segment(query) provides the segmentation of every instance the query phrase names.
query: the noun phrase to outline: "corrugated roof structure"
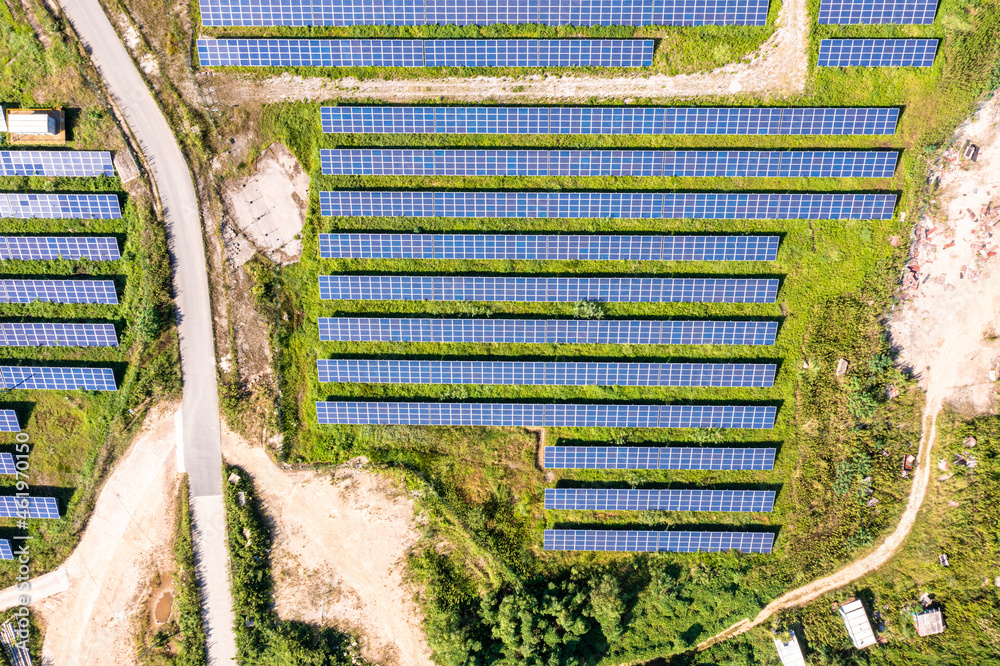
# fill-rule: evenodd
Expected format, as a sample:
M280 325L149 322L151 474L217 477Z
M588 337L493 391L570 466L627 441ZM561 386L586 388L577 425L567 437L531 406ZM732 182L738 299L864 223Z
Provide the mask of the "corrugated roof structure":
M917 634L922 637L942 633L944 630L943 616L940 610L930 610L923 613L913 615Z
M856 648L861 649L868 647L876 643L875 637L863 604L860 600L853 600L840 607L839 612L843 619L849 634Z
M794 631L790 631L791 639L787 642L783 642L777 637L773 638L778 654L779 658L783 666L807 666L803 654Z

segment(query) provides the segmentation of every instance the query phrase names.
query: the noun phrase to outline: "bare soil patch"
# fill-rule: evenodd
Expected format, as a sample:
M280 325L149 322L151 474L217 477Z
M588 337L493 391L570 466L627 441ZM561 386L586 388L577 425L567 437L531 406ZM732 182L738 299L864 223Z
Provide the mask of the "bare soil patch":
M428 666L432 664L421 625L422 617L413 599L414 592L403 578L406 554L419 537L414 521L414 504L396 484L384 477L360 469L340 468L331 473L280 470L262 447L252 447L236 433L223 430L223 453L225 460L250 472L274 528L273 566L276 609L281 618L333 626L360 634L363 655L369 661L407 666Z

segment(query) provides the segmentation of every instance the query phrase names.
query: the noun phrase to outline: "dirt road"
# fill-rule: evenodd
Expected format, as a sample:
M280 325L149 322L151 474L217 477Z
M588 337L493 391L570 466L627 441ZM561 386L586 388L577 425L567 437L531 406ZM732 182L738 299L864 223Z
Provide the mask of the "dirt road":
M743 94L770 97L784 97L803 94L808 72L807 38L810 20L806 0L784 0L779 12L776 31L762 46L744 61L730 64L707 73L671 76L667 75L607 77L550 74L519 77L453 77L407 80L306 78L287 74L270 78L207 73L201 83L226 92L224 98L239 98L241 91L233 89L232 82L245 94L266 103L307 99L375 99L395 103L403 103L442 98L451 101L485 101L524 102L533 100L564 101L635 98L661 99Z
M419 537L414 520L414 503L400 488L384 477L358 469L339 469L332 473L280 470L261 447L250 447L239 435L223 430L223 454L226 461L241 467L253 476L256 488L274 525L274 543L272 555L276 610L282 619L297 620L317 625L332 625L361 635L362 654L369 662L402 666L433 666L422 630L420 613L413 600L414 590L403 578L406 554Z
M170 572L173 564L171 546L174 537L177 483L175 414L178 404L157 406L147 417L141 432L102 489L84 533L77 547L63 565L53 573L32 581L32 610L40 614L46 630L42 653L44 663L62 666L118 666L136 663L132 624L148 593L154 570ZM9 588L0 592L0 609L16 606L16 590Z

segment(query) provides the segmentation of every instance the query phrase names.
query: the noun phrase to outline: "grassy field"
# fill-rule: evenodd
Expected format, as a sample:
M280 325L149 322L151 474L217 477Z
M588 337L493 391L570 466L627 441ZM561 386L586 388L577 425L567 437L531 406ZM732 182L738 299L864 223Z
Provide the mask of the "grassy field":
M815 70L806 96L786 105L895 106L903 109L897 135L885 137L379 136L321 135L318 104L285 104L265 110L261 146L280 140L293 150L313 179L302 262L271 275L259 270L260 291L278 302L285 456L289 461L329 465L362 453L383 466L402 469L431 521L411 561L411 576L421 586L430 644L441 664L532 663L617 663L674 655L678 663L770 664L777 659L764 631L693 657L690 648L783 592L865 552L894 526L909 488L897 469L902 455L916 450L923 395L897 370L878 318L891 306L912 222L922 208L926 165L983 93L1000 83L998 45L991 39L1000 21L993 3L944 1L935 26L870 29L822 27L813 31L810 54L814 64L820 38L832 36L935 36L944 40L936 65L928 70ZM575 304L359 302L320 302L317 275L336 273L624 276L768 276L782 279L775 305L602 304L605 318L759 318L781 322L775 347L658 347L653 346L319 343L315 321L320 316L574 317ZM548 444L643 445L771 445L780 450L773 472L556 472L555 483L563 486L763 488L779 491L773 514L721 514L544 512L542 489L553 484L535 466L536 437L520 429L317 426L313 402L328 399L775 404L780 408L772 431L549 429ZM446 147L528 148L890 148L902 151L898 173L892 180L541 178L332 177L319 174L318 150L330 147ZM900 195L896 218L885 221L755 221L332 219L318 216L318 191L328 189L560 189L586 191L637 191L894 192ZM780 233L781 248L774 264L578 262L319 261L316 234L333 230L597 233ZM676 361L724 358L775 361L780 369L773 390L318 384L316 358L365 358ZM776 549L771 556L562 554L540 551L543 527L750 528L777 532ZM802 622L811 647L830 663L907 663L905 655L934 651L935 642L915 643L902 620L891 622L891 647L851 656L819 602L786 622ZM897 615L915 590L905 579L886 600ZM850 363L846 377L836 380L833 370L841 357ZM954 623L958 643L970 639L963 624ZM735 98L711 103L754 104L759 100ZM889 384L901 389L898 399L886 399Z
M0 178L1 191L62 192L103 192L117 194L123 213L121 220L0 220L0 234L93 234L117 236L123 257L118 261L4 261L0 272L4 278L45 278L112 279L121 302L117 305L0 304L0 316L6 321L77 321L114 323L121 345L116 348L0 348L0 363L7 365L33 364L111 367L120 390L113 393L9 390L0 395L0 407L14 409L31 445L27 480L33 494L57 497L64 519L57 521L32 521L27 530L33 536L31 570L35 575L57 566L75 544L89 514L103 474L118 457L151 401L179 389L177 342L172 325L173 318L165 235L142 188L127 192L117 178ZM20 5L0 20L0 99L26 107L53 106L66 109L71 125L69 148L122 151L126 147L111 115L75 48L64 43L57 32L45 32L50 44L43 48L34 34ZM13 520L3 520L0 538L23 533ZM0 585L9 585L17 574L14 567L0 566ZM0 478L0 492L12 494L16 478ZM13 434L3 434L0 449L11 450Z

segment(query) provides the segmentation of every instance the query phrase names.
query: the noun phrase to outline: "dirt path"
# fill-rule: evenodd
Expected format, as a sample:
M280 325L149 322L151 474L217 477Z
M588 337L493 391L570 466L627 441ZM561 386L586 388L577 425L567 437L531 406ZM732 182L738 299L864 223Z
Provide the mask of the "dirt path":
M362 654L369 662L404 666L433 666L421 626L421 615L413 600L414 591L403 578L406 554L419 537L414 521L413 502L395 485L383 477L358 469L339 468L333 475L306 471L285 471L278 468L262 448L249 446L240 436L223 429L223 455L227 462L240 466L253 476L256 488L274 525L275 541L272 555L276 610L281 618L347 629L362 636Z
M144 601L149 593L154 569L167 572L172 570L171 544L174 536L177 486L175 413L177 404L157 406L147 417L140 434L101 490L93 514L77 547L63 565L53 573L32 581L33 603L30 608L39 614L46 629L42 652L44 663L57 665L116 666L136 663L135 647L132 636L135 613L145 609ZM0 607L8 608L16 603L16 592L9 588L0 592Z
M307 99L328 100L339 99L377 99L396 104L441 98L451 101L485 101L524 102L533 100L562 101L600 99L644 98L655 99L743 94L782 97L802 94L806 87L808 67L807 45L810 17L805 0L784 0L779 11L776 31L759 49L740 62L730 64L707 73L671 76L666 75L606 77L549 74L520 77L448 77L439 79L389 80L373 79L361 81L350 77L339 79L307 78L286 74L266 79L250 76L206 73L200 84L230 91L224 97L239 96L241 91L232 89L230 82L235 82L244 94L266 103Z

